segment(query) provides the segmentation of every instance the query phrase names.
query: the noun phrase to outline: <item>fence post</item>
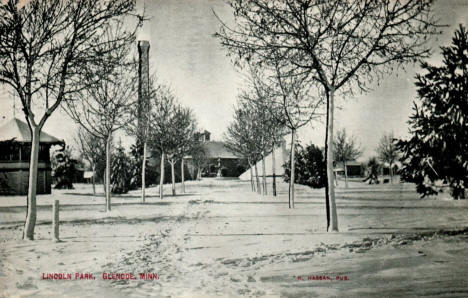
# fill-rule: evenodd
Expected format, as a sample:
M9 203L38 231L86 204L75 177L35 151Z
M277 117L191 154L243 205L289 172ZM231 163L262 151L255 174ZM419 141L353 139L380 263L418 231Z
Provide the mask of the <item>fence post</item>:
M59 200L55 200L54 202L53 209L53 240L55 240L57 242L61 241L59 239Z

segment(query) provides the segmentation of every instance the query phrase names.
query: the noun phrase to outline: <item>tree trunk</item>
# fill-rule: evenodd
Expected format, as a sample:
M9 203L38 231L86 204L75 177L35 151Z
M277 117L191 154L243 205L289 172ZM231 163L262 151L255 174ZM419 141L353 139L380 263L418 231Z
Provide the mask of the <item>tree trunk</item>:
M348 179L347 170L347 166L346 161L343 161L345 176L345 188L348 188Z
M92 172L93 174L92 179L93 195L94 196L96 196L95 181L95 177L96 171L95 169L96 167L94 163L92 166Z
M260 184L258 173L257 163L255 163L255 169L256 185L257 193L259 194L261 193Z
M37 214L36 202L37 186L38 164L38 156L40 144L39 141L41 128L36 126L31 126L32 139L31 148L31 152L29 168L29 173L27 203L27 209L26 218L23 235L23 239L28 240L34 240L34 232Z
M265 160L265 156L262 156L262 189L262 195L267 195L267 190L266 173Z
M328 116L328 121L327 130L328 134L327 143L327 174L328 194L330 202L331 228L332 231L338 231L338 222L336 206L335 197L335 188L333 178L333 159L334 161L333 152L333 124L334 120L333 116L334 112L334 91L333 89L329 91L328 101L329 99Z
M272 155L272 186L273 196L277 196L276 185L276 175L275 158L275 149L273 144Z
M290 172L289 193L289 208L294 208L294 191L295 171L295 133L296 135L295 129L291 129L291 140L290 161Z
M172 195L174 196L176 195L175 180L175 168L174 170L175 161L173 160L170 161L171 167L171 173L172 189Z
M249 161L250 171L251 188L252 192L255 192L256 191L255 186L254 180L253 169L252 170L253 166Z
M328 140L329 138L328 133L329 117L328 113L329 107L329 94L330 93L326 92L326 112L327 110L326 118L326 122L325 143L325 149L324 147L325 155L325 161L328 166L328 158L329 160L328 151ZM330 226L330 206L328 180L328 172L327 175L327 182L325 186L325 197L326 219L327 223L326 227L326 231L328 231ZM336 176L333 172L333 176L336 181L338 186L337 174Z
M160 174L160 186L159 191L160 199L163 199L163 193L164 175L164 164L165 154L163 153L161 153Z
M105 172L106 178L105 184L106 194L106 212L110 212L111 210L111 192L110 188L111 180L111 168L110 170L111 164L111 152L112 134L109 134L109 135L106 141L106 174Z
M146 187L146 165L147 147L147 143L145 139L143 146L143 159L142 164L141 183L142 183L141 190L142 191L141 195L142 203L145 203L146 201L145 191Z
M390 169L389 167L390 177L390 183L393 184L393 174L392 163L390 163Z
M103 181L103 191L106 198L106 173L104 170Z
M184 174L184 160L182 157L181 162L181 193L185 193L185 188L184 177L185 179Z
M201 180L201 167L198 167L197 172L197 180Z

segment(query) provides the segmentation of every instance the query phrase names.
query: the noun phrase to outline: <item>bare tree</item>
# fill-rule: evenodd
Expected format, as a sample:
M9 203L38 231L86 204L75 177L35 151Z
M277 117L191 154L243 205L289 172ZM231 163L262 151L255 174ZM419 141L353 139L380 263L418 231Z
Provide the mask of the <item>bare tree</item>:
M267 155L271 150L274 145L274 143L279 137L280 131L276 129L282 127L277 124L273 115L271 115L267 109L263 109L261 106L257 105L253 102L248 102L250 108L253 113L255 129L256 133L255 134L256 137L255 142L257 149L260 153L262 172L262 184L261 191L262 195L267 195L267 189L266 172L265 159Z
M133 38L134 33L125 31L111 40L104 39L106 32L120 21L117 17L129 14L134 8L134 0L119 0L107 2L95 0L78 0L73 2L62 0L33 0L22 6L15 0L7 0L0 3L0 82L7 84L13 88L19 96L25 116L31 130L32 147L29 174L29 180L26 218L23 238L33 240L36 217L36 190L39 141L40 132L47 120L66 98L71 98L72 94L86 87L82 79L90 74L86 71L92 65L104 66L116 62L102 54L116 50Z
M276 196L275 148L276 146L280 144L283 139L283 135L285 134L285 127L283 121L276 118L275 115L270 112L268 108L264 106L265 100L262 93L256 87L252 78L248 84L248 89L240 92L239 96L241 99L246 101L247 108L251 109L254 114L255 119L256 141L258 147L261 153L262 173L262 187L261 189L263 194L267 194L266 170L265 165L265 159L268 154L271 153L272 159L272 168L273 176L272 187L273 195Z
M347 162L357 159L362 153L362 151L356 143L354 136L347 136L346 130L344 128L337 131L335 139L333 143L333 152L335 157L335 161L339 161L343 164L345 176L345 187L348 188Z
M194 164L197 170L195 178L197 180L201 179L201 170L204 165L207 161L206 154L202 143L197 137L197 133L194 131L198 128L194 117L191 121L194 128L190 129L187 129L184 135L185 139L185 143L180 147L181 165L181 192L185 194L185 158L190 155Z
M131 118L128 115L136 101L137 92L135 64L128 60L131 43L129 43L116 52L112 52L112 57L119 57L119 62L107 67L112 70L108 77L96 82L91 82L86 90L79 91L73 95L77 100L72 100L66 101L65 111L74 121L95 137L100 138L105 141L106 147L105 193L106 197L106 212L111 212L111 168L112 136L116 131L124 127L129 123ZM98 74L102 71L99 67L93 70Z
M297 130L321 116L319 109L323 101L323 98L318 89L312 83L308 72L297 74L290 67L277 58L273 67L269 69L265 67L255 70L250 67L251 83L255 92L255 96L249 98L257 107L260 111L267 111L270 116L270 126L275 122L279 131L270 131L270 138L276 142L283 133L283 126L291 131L291 147L290 152L291 174L291 178L289 182L289 208L294 208L294 202L295 194L294 190L295 172L295 158Z
M174 107L174 113L170 120L170 124L166 133L169 140L168 145L166 149L168 161L171 165L172 195L176 196L175 179L175 164L179 159L181 162L181 181L182 191L185 192L184 177L184 157L190 150L193 143L195 131L196 131L196 122L191 109L178 105Z
M196 174L195 175L197 180L201 180L201 177L203 169L206 165L208 160L206 156L206 152L204 146L203 147L203 142L198 139L195 139L193 144L190 149L189 154L191 157L196 170Z
M93 193L94 197L96 195L95 182L96 172L96 168L99 162L105 153L103 149L106 146L102 139L95 136L91 134L80 126L74 141L78 144L78 149L81 155L89 164L91 168L93 174L92 179Z
M252 190L260 193L260 185L258 177L258 170L255 164L261 159L261 153L258 146L258 126L255 122L256 115L255 114L251 104L249 105L246 101L239 100L234 112L234 118L228 127L227 132L224 138L225 140L226 147L247 159L250 167L251 186ZM255 168L255 176L253 172L253 168ZM254 175L256 181L254 182Z
M378 157L381 161L389 164L390 178L390 182L393 183L393 166L400 156L400 152L397 147L395 143L396 139L394 137L393 132L389 132L391 133L384 134L381 138L378 145L377 150Z
M242 90L239 95L238 106L235 114L235 118L228 131L227 139L228 147L233 151L245 156L252 161L253 165L251 165L255 170L256 190L259 194L266 195L266 178L265 161L266 151L269 147L269 143L270 141L266 132L268 125L268 118L267 111L259 108L250 101L248 100L250 92L245 90ZM262 179L261 184L258 174L258 169L257 164L260 160L262 167ZM244 148L240 147L236 149L233 145L242 143L244 142ZM250 150L251 152L242 152L245 150ZM245 131L247 129L251 130L249 132ZM236 127L237 132L233 131ZM236 140L236 132L238 136Z
M167 86L161 85L154 96L150 97L151 115L150 113L148 144L151 149L158 152L161 156L160 167L160 177L159 186L160 199L163 199L164 193L163 184L164 186L165 161L167 153L171 147L171 137L169 133L169 130L171 126L171 122L174 116L176 104L175 98L171 90Z
M276 63L278 57L296 67L297 71L310 70L315 80L323 87L326 98L327 115L326 122L326 150L328 185L326 191L326 202L329 202L331 218L331 231L338 231L338 225L333 178L333 140L334 110L336 93L356 90L367 91L371 82L378 80L393 70L430 54L426 41L428 35L439 33L437 22L431 11L432 1L408 0L404 1L394 0L373 1L369 0L349 1L334 0L328 1L312 1L308 0L286 1L252 0L253 1L231 0L229 4L233 7L235 27L230 29L224 22L216 35L239 65L244 65L246 61L259 65Z
M139 91L144 94L139 96L148 96L148 101L144 103L142 108L137 105L133 106L128 125L125 128L127 135L135 137L137 144L137 150L143 149L142 155L141 176L141 199L142 203L146 203L146 167L148 156L148 143L150 136L150 123L152 120L151 99L156 97L161 86L156 82L156 75L153 74L149 79L149 91L142 92L140 85ZM139 115L139 117L134 117L134 115Z

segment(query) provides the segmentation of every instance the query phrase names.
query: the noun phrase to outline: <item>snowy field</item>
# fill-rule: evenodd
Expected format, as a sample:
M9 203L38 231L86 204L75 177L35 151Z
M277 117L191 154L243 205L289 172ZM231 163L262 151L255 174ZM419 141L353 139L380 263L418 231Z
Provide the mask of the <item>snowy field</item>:
M411 184L371 185L353 181L346 190L342 181L336 192L340 233L326 233L325 228L324 190L313 190L297 184L296 209L288 209L287 185L279 182L279 197L263 196L250 192L250 183L236 180L205 179L198 182L186 182L186 194L158 199L158 188L148 188L146 205L140 204L140 191L113 197L111 214L106 214L101 185L97 188L100 193L93 198L90 185L77 185L75 190L54 190L52 195L38 195L38 214L35 241L27 242L20 240L25 216L25 197L0 197L0 296L66 297L212 297L228 297L249 296L257 297L366 296L384 297L403 296L468 297L468 245L468 200L454 201L443 196L420 199ZM60 243L51 242L52 202L60 199ZM107 273L133 274L136 279L103 279ZM72 274L72 280L43 279L49 273ZM159 279L141 279L139 273L155 273ZM165 193L170 194L170 186L165 185Z

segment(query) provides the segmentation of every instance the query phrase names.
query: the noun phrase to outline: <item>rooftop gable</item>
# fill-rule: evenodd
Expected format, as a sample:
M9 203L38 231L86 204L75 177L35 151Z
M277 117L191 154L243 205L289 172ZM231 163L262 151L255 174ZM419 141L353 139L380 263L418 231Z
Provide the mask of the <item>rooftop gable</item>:
M28 124L16 118L13 118L2 126L0 128L0 142L5 141L12 141L28 143L31 142L31 135L30 130ZM40 143L46 143L55 144L62 143L63 141L41 130L40 137Z
M214 141L211 141L203 143L203 145L205 149L205 153L207 158L218 158L233 159L237 159L242 158L242 157L233 152L226 147L223 142Z

